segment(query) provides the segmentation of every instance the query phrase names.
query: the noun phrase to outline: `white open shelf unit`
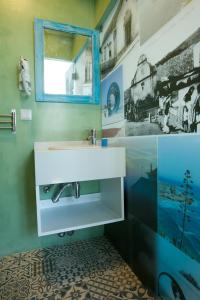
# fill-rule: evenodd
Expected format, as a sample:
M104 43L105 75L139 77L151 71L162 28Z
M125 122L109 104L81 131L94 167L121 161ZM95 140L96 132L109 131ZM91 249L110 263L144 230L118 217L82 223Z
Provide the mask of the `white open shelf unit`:
M39 187L36 188L37 198L38 231L38 235L40 236L75 230L83 228L116 222L124 219L124 209L123 186L123 178L115 178L113 179L100 180L100 188L101 192L99 193L85 195L81 195L79 199L75 199L74 197L69 197L61 198L58 203L54 203L50 200L39 200Z
M50 150L41 147L40 143L36 143L35 152L36 197L37 211L38 235L41 236L59 233L84 228L111 223L124 220L124 187L123 178L125 175L125 149L122 147L105 148L107 149L98 148L84 149ZM68 197L60 198L58 203L53 203L51 199L45 200L40 200L40 186L54 184L78 181L89 181L92 180L99 180L100 184L100 192L92 194L82 195L77 199L73 197Z

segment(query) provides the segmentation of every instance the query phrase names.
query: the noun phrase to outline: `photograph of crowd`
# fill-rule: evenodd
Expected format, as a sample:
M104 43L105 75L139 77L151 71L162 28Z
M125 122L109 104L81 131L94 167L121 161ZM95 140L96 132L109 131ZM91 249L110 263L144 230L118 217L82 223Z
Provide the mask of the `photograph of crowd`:
M124 93L124 107L126 123L126 136L135 135L164 134L175 133L191 133L196 132L200 133L200 28L192 36L185 41L177 48L171 52L160 61L154 65L149 62L147 56L143 54L139 58L136 72L132 80L131 85Z

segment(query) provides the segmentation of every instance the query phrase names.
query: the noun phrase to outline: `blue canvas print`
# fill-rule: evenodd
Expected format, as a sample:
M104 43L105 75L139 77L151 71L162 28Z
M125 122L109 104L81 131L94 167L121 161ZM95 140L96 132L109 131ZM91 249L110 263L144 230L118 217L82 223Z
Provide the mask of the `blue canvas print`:
M102 120L103 126L106 125L115 123L120 121L123 120L124 116L123 109L123 85L122 70L122 66L120 66L103 80L102 83L101 87L102 93Z
M125 204L126 221L106 226L106 233L116 245L136 273L148 287L156 291L156 300L200 300L200 281L199 277L200 271L200 174L200 162L199 158L200 148L200 135L177 136L157 137L153 136L143 137L127 137L108 140L110 145L124 146L126 150Z
M157 288L158 300L200 300L200 282L199 278L200 270L200 264L195 261L174 246L164 238L163 238L158 235L157 236Z
M156 264L156 234L154 233L157 229L157 137L148 136L150 137L127 137L111 139L109 141L109 146L122 146L126 148L126 166L125 189L125 207L126 221L113 224L106 226L105 231L114 243L121 251L122 254L139 277L143 279L144 284L153 290L155 288Z
M156 230L157 204L157 138L150 136L148 137L134 137L136 138L125 137L118 139L114 139L109 141L109 145L118 145L122 146L126 148L126 172L125 183L126 189L125 194L126 200L128 204L128 210L127 214L133 215L145 224L151 227L151 229ZM148 210L148 214L146 213Z
M172 244L192 258L200 262L200 171L200 161L199 157L200 149L200 135L194 135L192 136L173 136L165 138L160 137L158 141L158 226L160 235L172 243Z

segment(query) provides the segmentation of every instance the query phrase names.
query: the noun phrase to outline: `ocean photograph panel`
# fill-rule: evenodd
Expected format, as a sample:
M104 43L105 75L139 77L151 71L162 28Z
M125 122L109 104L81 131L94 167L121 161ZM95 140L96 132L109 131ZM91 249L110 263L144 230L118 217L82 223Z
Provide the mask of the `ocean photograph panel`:
M158 235L157 236L157 292L158 300L200 300L200 280L199 276L200 272L200 264L178 249L165 239Z
M109 141L109 145L113 144L112 143L126 147L126 167L125 190L125 202L127 218L129 219L136 218L151 228L151 229L156 230L157 225L157 137L147 136L149 137L127 137L115 139Z
M200 135L193 135L191 136L176 136L160 137L158 140L158 231L161 236L166 239L179 249L195 260L200 262L200 161L199 157L200 149Z
M126 221L118 224L116 223L106 226L106 234L111 234L114 239L114 243L119 249L127 247L126 252L128 252L125 257L129 264L134 270L138 277L141 277L145 285L153 290L155 289L156 271L156 235L155 231L157 230L157 137L148 136L146 137L128 137L109 139L109 146L122 146L126 148L126 166L125 189L125 207ZM125 248L120 252L125 254ZM119 240L121 240L121 244L119 247ZM123 239L127 238L127 242L128 243Z

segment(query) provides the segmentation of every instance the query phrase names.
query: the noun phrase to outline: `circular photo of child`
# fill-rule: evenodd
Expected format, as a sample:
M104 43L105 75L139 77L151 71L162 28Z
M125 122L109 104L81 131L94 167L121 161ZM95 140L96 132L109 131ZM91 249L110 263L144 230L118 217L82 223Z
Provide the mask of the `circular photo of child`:
M109 88L107 95L107 99L108 115L110 116L114 113L115 113L119 110L120 102L120 90L118 84L116 82L112 82L112 83Z

